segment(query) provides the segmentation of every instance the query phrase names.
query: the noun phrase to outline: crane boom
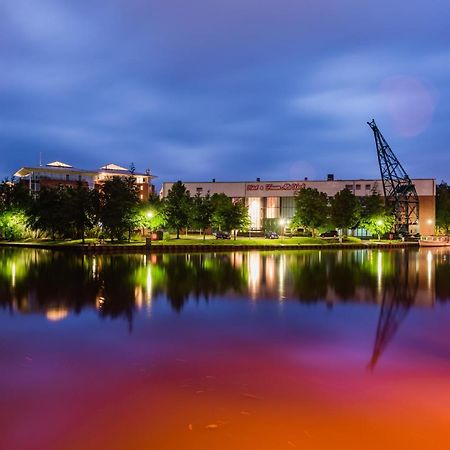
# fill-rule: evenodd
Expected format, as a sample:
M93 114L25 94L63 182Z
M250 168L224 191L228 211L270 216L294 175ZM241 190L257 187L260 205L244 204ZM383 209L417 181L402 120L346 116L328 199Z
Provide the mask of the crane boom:
M406 172L378 128L374 120L367 122L374 134L380 171L382 182L385 201L386 206L391 208L396 217L396 222L395 227L397 232L408 233L417 232L417 229L412 229L412 226L418 225L419 215L419 199L414 185Z

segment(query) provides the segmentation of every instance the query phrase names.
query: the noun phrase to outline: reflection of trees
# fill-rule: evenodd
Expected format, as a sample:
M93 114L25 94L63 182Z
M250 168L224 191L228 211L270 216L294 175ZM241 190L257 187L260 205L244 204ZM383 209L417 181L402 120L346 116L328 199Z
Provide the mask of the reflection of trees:
M320 252L320 258L317 252L302 253L292 256L290 263L290 269L292 273L294 294L302 302L322 301L333 295L338 300L354 300L357 289L362 288L369 291L375 297L377 282L377 268L369 258L361 260L362 252L329 252Z
M14 299L17 309L24 312L52 308L68 308L77 313L95 297L96 287L95 282L91 279L89 271L81 258L73 258L62 253L37 250L26 250L4 249L2 253L0 275L0 301L3 306L11 307Z
M81 256L75 254L23 249L1 249L0 256L0 305L24 312L42 311L46 312L53 307L78 312L87 307L98 309L101 317L125 317L131 326L135 309L145 305L151 308L151 301L164 296L175 310L180 311L187 301L208 300L213 297L223 295L240 295L254 299L263 298L296 298L301 302L368 301L373 303L385 297L400 298L402 294L393 290L401 288L392 282L398 269L407 270L401 252L365 251L304 251L263 253L174 254ZM450 267L446 265L441 269L448 271Z
M206 299L229 291L242 292L245 286L245 274L233 265L230 254L212 255L197 254L191 255L153 255L151 265L143 255L83 256L69 253L22 249L2 249L0 261L0 306L24 312L47 312L51 309L61 309L79 312L85 307L98 308L101 317L125 317L131 326L138 294L142 291L153 297L163 294L167 297L174 309L180 311L189 297Z
M165 281L164 290L167 297L174 309L180 311L188 298L192 296L197 300L201 298L208 299L212 296L223 294L231 290L235 292L242 292L245 279L241 271L237 270L231 260L230 254L223 254L214 256L207 254L196 254L188 255L180 254L178 255L166 255L160 258L158 262L161 266L165 276Z
M327 281L326 264L317 260L306 262L306 265L304 260L299 264L295 265L293 280L293 288L299 299L303 302L313 302L325 299L328 290Z
M436 296L439 301L445 302L450 300L450 255L447 251L435 252L435 286Z
M369 366L372 370L377 363L381 355L393 338L412 305L414 304L417 293L418 285L418 272L410 270L409 252L396 254L396 263L397 271L396 275L385 280L383 287L383 291L382 304L379 317L373 351Z

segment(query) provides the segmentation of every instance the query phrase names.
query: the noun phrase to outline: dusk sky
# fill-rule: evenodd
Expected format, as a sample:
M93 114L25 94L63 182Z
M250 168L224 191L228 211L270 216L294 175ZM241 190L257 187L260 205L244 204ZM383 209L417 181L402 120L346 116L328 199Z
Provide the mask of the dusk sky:
M450 11L448 0L417 1L383 0L375 2L356 0L92 0L0 0L0 176L9 176L22 166L37 165L41 151L43 163L58 160L90 170L112 162L129 167L132 161L138 170L150 169L160 181L187 180L252 180L258 177L268 180L321 179L333 172L337 178L370 178L379 176L373 135L366 122L373 118L412 178L429 177L449 181L450 119Z

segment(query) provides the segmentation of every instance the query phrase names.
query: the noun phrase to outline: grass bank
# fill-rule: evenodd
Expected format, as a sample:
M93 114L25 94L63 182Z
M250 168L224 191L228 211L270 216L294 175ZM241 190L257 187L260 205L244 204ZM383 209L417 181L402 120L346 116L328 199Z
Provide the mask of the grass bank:
M235 249L258 249L265 250L269 249L322 248L361 248L383 246L383 247L414 246L414 244L395 241L362 240L358 238L348 237L341 243L336 238L290 237L281 237L277 239L272 239L240 237L235 240L233 239L228 240L216 239L212 236L207 236L205 240L200 236L196 235L191 235L178 238L172 237L167 240L153 241L151 245L152 251L201 251L204 247L205 251L210 251L215 248L227 251ZM110 251L127 252L148 251L144 239L140 238L127 242L120 242L100 241L96 239L86 239L84 244L79 240L30 240L14 242L0 242L0 245L7 246L35 248L76 250L94 252Z

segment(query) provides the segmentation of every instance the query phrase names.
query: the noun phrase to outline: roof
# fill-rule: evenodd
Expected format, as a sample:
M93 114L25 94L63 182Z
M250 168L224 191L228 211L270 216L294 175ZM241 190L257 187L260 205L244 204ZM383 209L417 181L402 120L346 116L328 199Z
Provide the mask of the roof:
M67 164L59 161L55 161L51 163L49 163L45 166L54 167L60 167L69 168L73 168L73 166Z
M23 167L18 170L13 176L20 177L24 177L28 176L33 173L67 173L85 175L90 175L94 176L99 172L92 170L78 169L71 166L68 167L64 166L57 166L45 165L47 166L29 167Z
M110 163L103 166L99 169L104 170L111 170L126 171L130 171L129 169L122 167L112 163Z

